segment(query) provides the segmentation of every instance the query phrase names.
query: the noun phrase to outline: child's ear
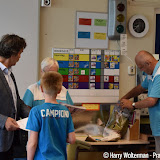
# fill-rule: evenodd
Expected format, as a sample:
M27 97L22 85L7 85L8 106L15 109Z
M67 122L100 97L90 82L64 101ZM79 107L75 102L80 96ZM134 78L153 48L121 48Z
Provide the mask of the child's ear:
M61 92L62 88L62 86L58 92L58 94Z
M40 84L40 88L43 94L43 88Z

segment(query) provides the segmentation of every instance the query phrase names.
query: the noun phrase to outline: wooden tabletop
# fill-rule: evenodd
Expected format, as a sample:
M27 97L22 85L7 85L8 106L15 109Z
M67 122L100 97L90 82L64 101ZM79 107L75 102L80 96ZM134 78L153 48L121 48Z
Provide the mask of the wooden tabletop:
M142 139L136 140L129 140L121 139L115 142L104 142L100 141L96 142L91 142L85 141L85 140L87 136L88 135L81 134L83 135L79 134L76 134L76 143L82 144L87 146L104 145L132 145L145 144L149 144L149 141L143 140ZM100 139L102 137L95 136L97 137L93 137L96 139Z

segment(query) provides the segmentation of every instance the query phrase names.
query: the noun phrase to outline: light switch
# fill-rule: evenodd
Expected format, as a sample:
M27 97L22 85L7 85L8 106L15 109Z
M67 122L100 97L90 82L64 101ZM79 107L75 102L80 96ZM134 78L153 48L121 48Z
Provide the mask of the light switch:
M128 74L131 75L135 75L135 66L128 66Z

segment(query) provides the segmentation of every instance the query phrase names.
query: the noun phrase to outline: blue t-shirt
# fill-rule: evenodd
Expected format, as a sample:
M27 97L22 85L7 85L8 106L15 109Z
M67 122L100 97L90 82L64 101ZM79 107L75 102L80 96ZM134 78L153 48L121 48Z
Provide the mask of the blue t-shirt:
M43 93L41 91L40 85L40 81L36 82L36 83L29 86L24 95L23 99L24 103L32 108L32 107L43 104L45 101ZM58 103L62 102L64 103L73 105L73 102L68 91L67 90L63 85L62 88L62 89L60 94L58 94L56 99Z
M148 97L158 98L160 98L160 75L158 71L158 69L160 66L160 61L157 63L152 75L147 75L145 79L142 83L142 87L148 90ZM160 99L158 99L158 100L155 106L147 108L149 109L150 124L153 136L160 136Z
M66 107L59 104L45 103L44 104L37 106L33 107L30 112L26 128L28 129L39 133L38 142L38 143L34 159L37 160L67 160L66 145L67 137L68 133L73 132L74 132L74 127L73 123L72 118L69 111Z

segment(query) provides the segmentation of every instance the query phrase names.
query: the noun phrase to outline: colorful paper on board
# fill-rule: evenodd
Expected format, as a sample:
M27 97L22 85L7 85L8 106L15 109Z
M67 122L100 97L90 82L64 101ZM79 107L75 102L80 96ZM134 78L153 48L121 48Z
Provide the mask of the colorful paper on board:
M106 33L99 33L95 32L94 35L94 39L105 40L106 40Z
M90 39L90 32L78 32L78 38L83 38Z
M54 54L54 59L58 61L59 60L64 61L68 61L69 59L69 54L55 53Z
M91 25L91 19L81 18L79 18L79 25Z
M68 68L69 62L70 61L58 61L59 67L60 68Z
M95 109L95 111L100 110L100 104L91 104L87 103L89 104L83 104L81 105L87 109L85 110L90 110L94 111Z
M75 60L74 64L74 68L89 68L89 62L87 61L82 61L76 62Z
M94 21L94 25L97 26L106 26L107 20L105 19L95 19Z

